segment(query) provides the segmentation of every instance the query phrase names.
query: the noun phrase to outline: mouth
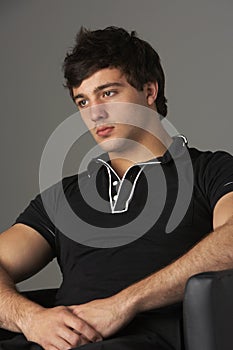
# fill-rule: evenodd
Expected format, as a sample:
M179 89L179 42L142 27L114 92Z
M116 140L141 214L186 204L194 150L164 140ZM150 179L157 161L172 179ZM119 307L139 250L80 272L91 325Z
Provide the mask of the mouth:
M112 132L115 127L110 125L105 125L98 127L96 131L96 133L97 135L102 137L109 136Z

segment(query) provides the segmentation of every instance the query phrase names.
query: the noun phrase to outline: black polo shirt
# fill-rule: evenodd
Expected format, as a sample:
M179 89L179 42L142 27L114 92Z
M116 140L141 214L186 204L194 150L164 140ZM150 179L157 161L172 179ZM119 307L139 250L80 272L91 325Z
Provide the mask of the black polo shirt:
M185 253L196 243L213 230L212 223L214 206L221 197L227 193L233 191L233 156L223 151L213 152L207 151L203 152L193 148L189 148L183 138L175 137L173 143L163 156L144 163L137 164L129 169L122 180L118 178L106 156L92 160L84 173L64 178L61 183L52 186L44 192L49 204L49 209L45 210L42 198L42 194L38 194L24 211L17 219L15 223L23 223L37 230L50 244L57 259L63 275L63 280L57 295L57 305L65 305L85 303L91 300L110 296L137 281L164 267ZM77 223L77 236L71 235L64 231L62 226L68 215L64 209L64 199L61 195L62 188L67 202L75 215L79 218L83 225ZM177 215L171 226L171 217L174 213L174 207L178 204ZM89 235L89 227L96 228L96 238ZM125 233L126 241L122 240L123 227L129 228ZM181 200L189 192L186 205ZM179 208L184 205L184 212L180 217ZM110 244L112 231L114 244ZM109 240L106 246L105 242L109 235ZM100 236L103 231L104 239ZM90 200L95 202L93 206ZM117 242L118 233L120 238ZM190 163L192 167L190 172Z

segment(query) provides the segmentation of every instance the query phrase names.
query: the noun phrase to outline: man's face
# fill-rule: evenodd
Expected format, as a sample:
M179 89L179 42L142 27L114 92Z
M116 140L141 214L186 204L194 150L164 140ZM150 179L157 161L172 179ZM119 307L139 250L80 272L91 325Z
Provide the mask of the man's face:
M96 141L106 152L120 152L130 145L126 140L132 140L143 144L143 140L145 133L144 127L148 124L148 120L142 113L142 106L155 110L154 100L149 92L151 88L151 83L145 84L143 91L138 91L127 82L126 78L118 68L106 68L98 71L88 78L84 80L78 88L73 88L73 96L81 114L82 118Z

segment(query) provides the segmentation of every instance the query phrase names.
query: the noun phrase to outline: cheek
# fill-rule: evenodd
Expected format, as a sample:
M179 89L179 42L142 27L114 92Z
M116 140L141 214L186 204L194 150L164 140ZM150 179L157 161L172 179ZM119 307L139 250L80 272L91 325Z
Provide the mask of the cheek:
M80 113L81 118L83 122L90 131L95 127L95 123L92 121L87 113L81 112L83 113Z

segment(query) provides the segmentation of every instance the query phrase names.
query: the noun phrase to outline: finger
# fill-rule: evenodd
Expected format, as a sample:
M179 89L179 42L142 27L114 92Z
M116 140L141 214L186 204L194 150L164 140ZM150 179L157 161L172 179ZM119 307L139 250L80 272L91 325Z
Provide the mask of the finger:
M80 338L82 338L81 334L77 332L74 330L72 330L66 326L64 326L60 331L59 329L59 334L64 340L70 344L70 347L75 347L79 345L81 345L82 339ZM85 340L88 342L90 342L87 339Z
M76 305L70 305L66 307L72 311L78 306Z
M84 337L85 336L80 336L80 346L83 345L90 343L91 342Z
M58 335L58 336L51 341L51 343L50 347L54 347L54 349L63 350L70 350L70 344L64 339Z
M86 322L73 314L70 314L66 321L66 325L73 329L79 333L85 336L89 341L94 342L102 340L102 336Z
M80 338L80 345L86 344L91 342L83 335L79 333L77 333L78 332L73 329L72 331L76 333L79 334Z
M59 349L58 348L51 345L52 346L49 346L43 349L46 350L61 350Z

